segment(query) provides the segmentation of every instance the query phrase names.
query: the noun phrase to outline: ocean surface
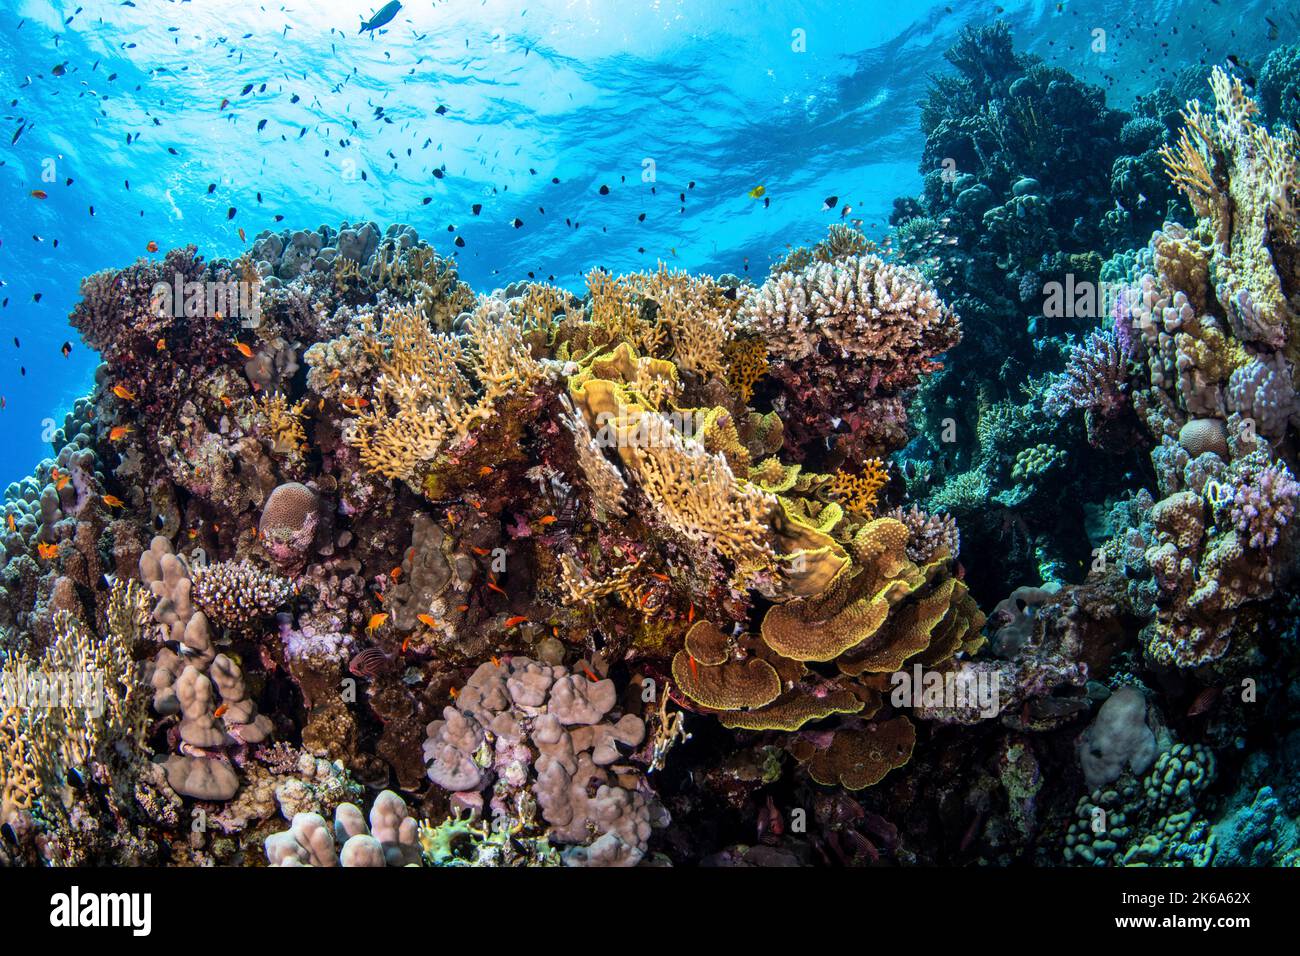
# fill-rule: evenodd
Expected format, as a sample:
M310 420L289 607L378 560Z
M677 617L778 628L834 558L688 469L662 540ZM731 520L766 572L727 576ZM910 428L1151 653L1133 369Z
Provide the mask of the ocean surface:
M842 212L874 237L885 234L892 200L920 187L918 101L961 27L1003 18L1011 25L1018 46L1107 89L1109 103L1121 107L1181 66L1218 63L1238 50L1261 51L1300 34L1299 5L1255 0L1001 2L716 2L712 0L469 2L410 1L381 31L358 34L359 20L373 12L364 2L263 3L151 0L0 3L0 83L4 97L0 147L0 449L0 487L26 474L49 452L50 428L89 387L98 360L66 325L82 276L170 247L196 242L202 256L236 257L262 230L370 220L409 223L441 252L457 255L463 278L481 292L528 276L575 288L594 265L630 271L664 260L676 268L761 276L786 247L816 241ZM1105 31L1105 52L1094 51L1097 30ZM749 198L761 184L770 203Z

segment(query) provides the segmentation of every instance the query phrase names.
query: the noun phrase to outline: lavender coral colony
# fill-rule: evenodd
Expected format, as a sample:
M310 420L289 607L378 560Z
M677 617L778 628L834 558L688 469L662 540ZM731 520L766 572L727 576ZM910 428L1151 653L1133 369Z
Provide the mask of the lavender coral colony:
M1300 628L1295 598L1300 270L1296 136L1265 118L1239 80L1219 69L1186 109L1133 117L1106 109L1096 91L1013 51L1003 28L965 34L925 108L927 156L957 155L962 173L897 206L897 244L878 245L847 224L790 253L759 281L676 271L590 272L580 293L533 281L477 291L409 225L365 222L259 234L240 260L204 259L193 245L85 279L70 322L104 364L53 440L53 457L7 492L0 588L0 674L8 696L63 671L86 675L105 705L97 710L6 706L0 714L0 862L31 865L520 866L1011 863L1082 865L1297 862L1296 739L1241 755L1285 709ZM1082 331L1031 327L1042 371L969 392L970 416L955 401L987 342L968 342L1062 269L1117 276L1116 294ZM1107 144L1114 182L1076 177L1069 200L1041 184L1058 148L1052 117L1068 117ZM980 242L931 254L945 215L983 233ZM1082 210L1074 233L1038 246L1070 202ZM1006 107L961 124L953 110L982 97ZM1052 515L1078 514L1073 546L1053 539ZM1115 214L1109 193L1148 196ZM186 289L235 296L215 309Z

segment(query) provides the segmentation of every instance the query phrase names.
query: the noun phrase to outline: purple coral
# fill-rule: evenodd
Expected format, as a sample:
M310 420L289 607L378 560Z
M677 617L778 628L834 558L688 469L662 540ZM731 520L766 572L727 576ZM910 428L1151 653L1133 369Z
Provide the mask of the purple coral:
M1256 549L1274 546L1295 512L1296 502L1300 497L1300 485L1284 464L1279 461L1264 468L1252 462L1239 470L1239 479L1231 500L1230 513L1233 523L1240 532L1249 535L1249 545Z
M900 506L889 511L884 516L901 521L908 529L910 535L905 549L909 559L922 564L931 562L942 550L946 550L950 558L956 559L960 550L960 533L954 516L945 513L931 514L914 505L906 511Z
M1049 385L1044 396L1044 409L1062 418L1073 409L1084 409L1087 419L1089 442L1098 445L1098 426L1116 419L1128 405L1127 357L1115 329L1092 331L1084 342L1072 347L1066 367Z

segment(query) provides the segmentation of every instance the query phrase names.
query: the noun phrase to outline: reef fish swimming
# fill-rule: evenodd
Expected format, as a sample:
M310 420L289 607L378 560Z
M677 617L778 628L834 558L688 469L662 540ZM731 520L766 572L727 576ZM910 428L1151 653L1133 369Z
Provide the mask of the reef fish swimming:
M359 33L376 30L386 25L392 21L400 10L402 5L398 0L392 0L374 13L368 22L363 16Z

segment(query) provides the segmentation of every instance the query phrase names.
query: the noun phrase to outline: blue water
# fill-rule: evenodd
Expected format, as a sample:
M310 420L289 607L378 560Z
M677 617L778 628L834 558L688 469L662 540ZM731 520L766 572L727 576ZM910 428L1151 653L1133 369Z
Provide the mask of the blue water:
M1284 43L1300 35L1300 5L1262 0L1168 0L1139 6L1113 0L1004 2L831 0L812 3L591 0L407 2L392 23L375 35L356 33L369 0L277 3L33 0L0 3L0 85L4 99L0 144L0 392L0 487L25 474L50 450L41 433L89 388L97 359L66 325L82 276L146 255L146 246L198 245L201 255L234 257L263 229L365 220L410 223L443 253L457 252L463 277L478 291L531 275L576 288L593 265L632 271L664 259L677 268L761 275L786 246L816 240L846 203L870 234L882 234L893 198L919 189L917 104L931 72L945 70L942 52L965 24L1006 18L1019 46L1108 89L1111 103L1123 107L1179 64L1215 63L1234 51L1271 48L1265 14L1282 27ZM1108 31L1104 54L1090 49L1097 28ZM765 185L769 206L746 195Z

